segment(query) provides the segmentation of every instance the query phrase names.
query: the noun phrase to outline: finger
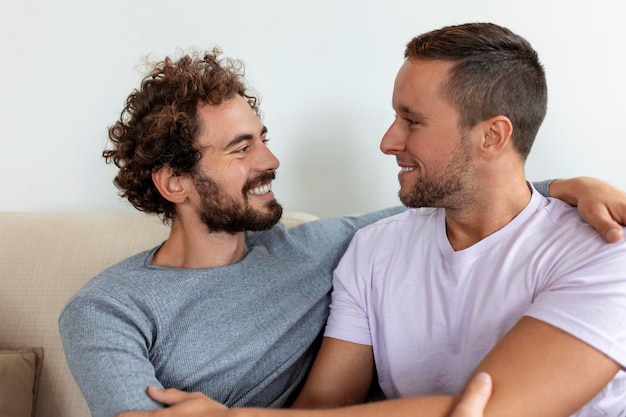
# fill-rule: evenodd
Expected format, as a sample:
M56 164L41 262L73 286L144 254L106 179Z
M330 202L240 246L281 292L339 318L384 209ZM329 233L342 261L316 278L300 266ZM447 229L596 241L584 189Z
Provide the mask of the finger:
M598 230L599 230L605 240L609 243L615 243L621 240L623 236L623 227L619 224L620 219L612 214L608 208L603 208L600 213L597 221L597 225L593 226Z
M625 220L614 214L605 205L597 204L590 208L587 204L585 211L579 207L581 217L591 226L598 231L603 238L609 243L615 243L620 241L623 237L623 228L620 223Z
M177 404L183 401L188 398L192 394L173 388L167 388L169 389L159 388L154 386L150 386L147 391L149 396L154 400L160 403L167 405L172 405Z
M595 217L590 220L594 223L588 223L597 230L598 230L602 237L609 243L614 243L618 242L622 239L623 235L623 227L615 219L609 212L609 211L605 209L600 213L599 213L597 218Z
M492 391L492 380L488 373L481 372L476 375L469 383L466 387L460 400L451 417L478 417L482 416Z
M616 228L611 228L606 232L605 236L605 240L609 243L616 243L620 241L623 237L623 228L619 227L614 227Z

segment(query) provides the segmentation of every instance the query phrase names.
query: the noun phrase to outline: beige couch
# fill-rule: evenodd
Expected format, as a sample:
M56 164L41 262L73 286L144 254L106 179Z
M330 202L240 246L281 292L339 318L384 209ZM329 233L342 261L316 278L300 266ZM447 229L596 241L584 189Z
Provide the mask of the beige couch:
M100 271L114 263L142 250L152 247L166 239L169 229L157 219L137 212L112 213L23 213L0 212L0 416L21 417L30 415L34 407L33 417L86 417L91 414L66 364L58 332L57 319L67 300L89 279ZM315 219L312 215L304 213L284 213L283 222L288 226Z

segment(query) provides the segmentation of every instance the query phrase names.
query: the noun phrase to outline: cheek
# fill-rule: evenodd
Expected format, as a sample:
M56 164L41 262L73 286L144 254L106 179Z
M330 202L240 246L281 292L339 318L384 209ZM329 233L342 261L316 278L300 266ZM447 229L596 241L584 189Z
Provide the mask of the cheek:
M431 169L445 166L452 152L453 147L448 146L437 140L429 141L420 138L420 140L409 141L405 152L410 155L415 161L426 166Z
M227 187L231 186L236 188L241 189L245 183L249 178L250 172L246 165L240 162L236 161L231 161L225 169L220 170L219 177L221 182Z
M214 163L207 168L207 172L214 178L220 180L229 181L233 179L238 177L245 176L247 173L246 165L242 161L241 159L233 158L234 159L224 160Z

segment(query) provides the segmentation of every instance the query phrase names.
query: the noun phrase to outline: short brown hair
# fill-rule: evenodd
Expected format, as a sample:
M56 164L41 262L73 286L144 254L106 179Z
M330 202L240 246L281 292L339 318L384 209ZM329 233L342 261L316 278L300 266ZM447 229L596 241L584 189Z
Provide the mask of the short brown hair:
M107 130L112 147L102 153L107 163L112 162L120 169L114 181L121 197L127 198L134 207L141 211L161 215L165 223L175 215L175 205L161 196L151 179L152 172L168 164L177 175L192 174L201 155L195 142L199 129L197 110L200 104L218 105L224 101L239 95L245 98L255 113L259 114L257 97L247 89L244 77L243 62L221 56L221 49L215 48L207 52L186 54L176 60L168 57L154 65L151 71L142 81L139 89L132 92L128 98L118 121Z
M513 123L513 143L524 160L528 156L536 135L547 111L547 85L544 71L537 54L528 41L505 28L491 23L470 23L444 27L413 38L407 45L405 51L405 59L434 59L455 62L442 89L443 96L459 110L461 127L470 128L480 121L499 115L506 115Z

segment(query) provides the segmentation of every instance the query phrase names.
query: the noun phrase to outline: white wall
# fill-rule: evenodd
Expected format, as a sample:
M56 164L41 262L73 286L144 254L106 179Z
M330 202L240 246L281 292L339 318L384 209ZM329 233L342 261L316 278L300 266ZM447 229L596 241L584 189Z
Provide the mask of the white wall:
M286 0L191 1L177 0L0 0L0 159L3 187L0 196L0 210L98 210L115 211L132 209L118 198L112 182L114 168L106 165L100 155L106 143L106 127L115 121L127 96L142 78L137 66L146 54L158 59L181 48L221 46L225 53L245 61L249 81L260 94L272 148L282 162L274 192L287 209L309 211L322 216L364 211L397 204L396 161L379 153L378 142L394 115L389 103L393 80L402 59L404 45L413 35L445 25L473 21L492 21L508 27L527 38L538 51L547 71L550 93L548 115L526 167L530 179L588 175L603 178L626 190L625 145L626 59L623 51L626 38L626 3L622 0L598 0L581 7L569 1L532 0L524 1L413 0L361 1L318 0L305 2Z

